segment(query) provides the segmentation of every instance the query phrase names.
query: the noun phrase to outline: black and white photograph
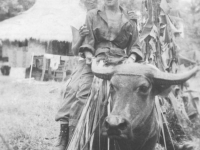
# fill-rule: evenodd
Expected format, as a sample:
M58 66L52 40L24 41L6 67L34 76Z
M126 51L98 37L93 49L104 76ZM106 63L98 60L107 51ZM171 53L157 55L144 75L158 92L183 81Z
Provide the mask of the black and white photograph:
M200 0L0 0L0 150L200 150Z

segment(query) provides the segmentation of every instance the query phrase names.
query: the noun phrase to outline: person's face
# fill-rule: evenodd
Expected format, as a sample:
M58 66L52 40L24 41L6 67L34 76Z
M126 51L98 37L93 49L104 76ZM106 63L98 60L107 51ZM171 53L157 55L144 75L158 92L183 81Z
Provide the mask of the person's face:
M105 5L110 6L112 6L119 3L119 0L104 0L105 4Z
M95 9L97 6L97 0L85 0L84 3L87 9L88 10Z

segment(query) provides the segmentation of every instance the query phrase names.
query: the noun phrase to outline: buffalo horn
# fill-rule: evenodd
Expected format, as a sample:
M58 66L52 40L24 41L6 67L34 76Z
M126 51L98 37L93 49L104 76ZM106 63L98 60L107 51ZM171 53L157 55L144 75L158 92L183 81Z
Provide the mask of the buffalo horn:
M154 80L155 84L164 85L174 85L181 84L188 80L189 79L194 75L197 73L198 69L197 65L196 67L195 67L192 69L188 71L183 73L175 74L167 73L159 71L156 71L154 75Z

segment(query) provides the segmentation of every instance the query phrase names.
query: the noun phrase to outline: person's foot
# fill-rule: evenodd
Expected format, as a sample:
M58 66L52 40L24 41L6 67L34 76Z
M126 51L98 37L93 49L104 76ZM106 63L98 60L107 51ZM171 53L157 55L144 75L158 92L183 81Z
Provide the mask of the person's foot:
M57 143L55 147L55 150L65 150L68 144L69 138L69 128L68 124L61 124L60 135L59 135Z
M70 142L73 136L73 134L75 130L75 126L69 126L69 142Z

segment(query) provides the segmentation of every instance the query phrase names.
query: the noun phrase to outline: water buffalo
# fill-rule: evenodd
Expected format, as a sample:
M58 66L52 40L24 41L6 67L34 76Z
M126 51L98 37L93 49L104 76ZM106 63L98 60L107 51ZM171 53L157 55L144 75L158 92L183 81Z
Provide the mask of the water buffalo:
M115 67L114 66L100 67L102 65L98 65L95 60L92 64L92 70L96 76L103 79L110 80L111 90L111 113L105 118L102 129L102 135L109 137L118 143L114 145L116 150L154 150L159 134L159 128L155 106L155 96L160 95L167 91L173 85L177 85L183 83L194 75L199 69L196 67L189 71L181 74L171 74L162 72L153 66L149 65L136 63L134 64L122 64Z

